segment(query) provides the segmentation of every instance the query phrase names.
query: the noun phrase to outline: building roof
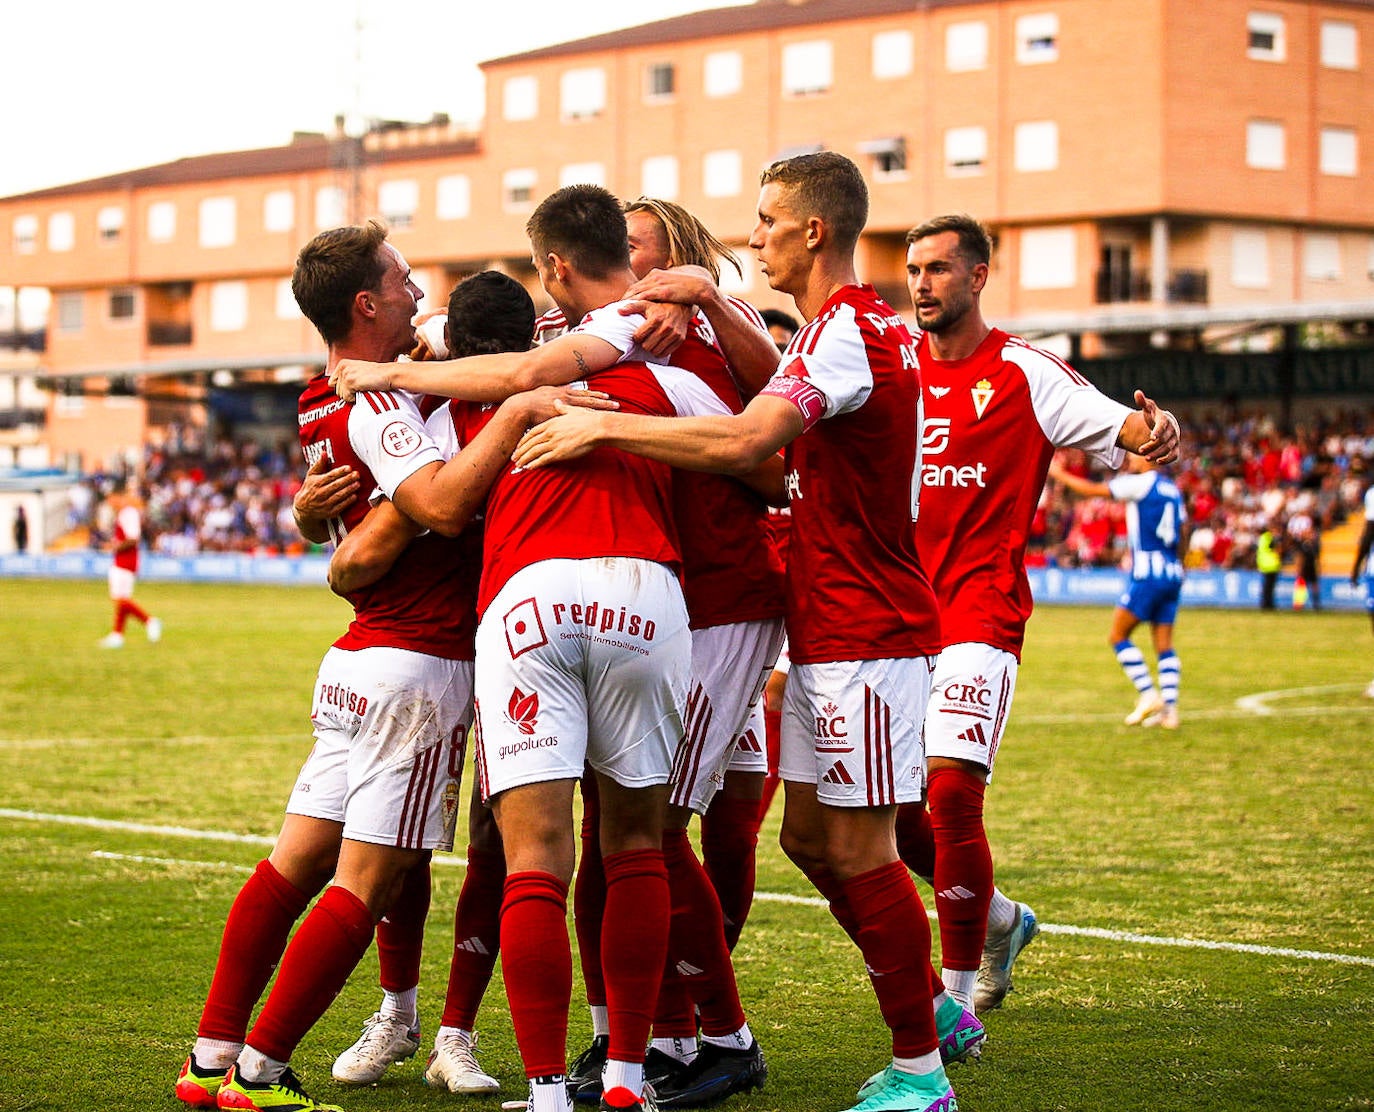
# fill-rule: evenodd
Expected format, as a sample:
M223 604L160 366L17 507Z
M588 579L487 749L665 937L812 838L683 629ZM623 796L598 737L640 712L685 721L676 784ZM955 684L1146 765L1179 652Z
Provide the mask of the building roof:
M482 68L548 58L687 41L905 13L917 13L945 7L1001 3L1005 0L756 0L751 4L697 12L491 59L481 63ZM1325 0L1330 6L1374 8L1374 0Z
M357 138L331 138L319 133L299 133L289 145L188 157L165 163L5 197L0 200L37 200L82 194L130 190L234 178L257 177L345 168L353 158L363 165L442 157L476 153L480 145L475 135L431 143L396 146L375 146Z

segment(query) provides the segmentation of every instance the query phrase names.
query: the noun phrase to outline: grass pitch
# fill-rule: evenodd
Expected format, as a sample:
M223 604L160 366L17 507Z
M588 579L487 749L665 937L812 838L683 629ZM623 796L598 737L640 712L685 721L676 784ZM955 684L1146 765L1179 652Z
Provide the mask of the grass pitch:
M1017 965L1017 992L985 1019L991 1036L982 1064L950 1071L966 1110L1374 1109L1374 702L1360 696L1374 669L1374 641L1365 615L1185 610L1179 626L1184 725L1176 734L1121 726L1134 698L1106 647L1107 611L1044 607L1033 620L1010 726L987 802L1001 887L1034 906L1046 929ZM109 616L103 583L0 580L0 1004L0 1111L178 1107L170 1086L192 1039L229 903L276 830L294 774L309 745L308 704L317 662L348 619L346 605L319 589L143 584L139 598L166 621L164 642L148 646L136 626L122 652L97 649ZM886 1037L857 954L777 848L778 805L760 837L757 901L736 955L741 994L771 1065L767 1090L727 1104L743 1112L830 1112L850 1106L855 1086L887 1060ZM333 1008L302 1044L294 1062L315 1098L363 1110L463 1108L491 1112L524 1089L498 975L480 1017L483 1065L507 1084L498 1098L463 1098L429 1090L420 1082L422 1054L370 1089L349 1090L329 1080L329 1065L377 1003L375 955L369 954ZM421 993L426 1045L438 1017L461 867L438 864ZM577 989L573 1019L574 1054L589 1036Z

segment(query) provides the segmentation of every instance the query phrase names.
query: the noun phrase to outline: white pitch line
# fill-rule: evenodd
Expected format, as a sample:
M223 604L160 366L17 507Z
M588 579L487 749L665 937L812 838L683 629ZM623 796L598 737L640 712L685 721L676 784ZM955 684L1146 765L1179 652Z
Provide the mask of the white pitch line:
M1250 944L1152 935L1110 929L1041 923L1041 930L1047 933L1174 948L1191 948L1374 967L1374 957ZM141 824L83 816L64 815L0 808L0 817L21 821L56 823L119 831L258 845L272 845L275 839L260 836L236 834L232 832L198 830L182 827ZM244 869L248 867L229 862L200 861L94 851L91 856L102 859L190 867ZM754 898L759 901L823 909L829 906L823 898L756 890ZM436 864L465 867L466 860L455 855L439 855L433 859Z

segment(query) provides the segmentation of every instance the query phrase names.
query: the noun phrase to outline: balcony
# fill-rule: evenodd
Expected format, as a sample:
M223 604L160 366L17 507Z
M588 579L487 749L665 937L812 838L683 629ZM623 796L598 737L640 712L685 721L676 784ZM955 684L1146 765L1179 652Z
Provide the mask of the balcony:
M147 327L147 344L151 347L180 346L192 344L193 340L193 326L188 323L158 322L149 321Z
M42 352L46 350L46 329L39 329L0 330L0 350Z
M0 409L0 432L11 432L25 426L41 428L46 425L47 413L45 409L39 408L17 408L13 409Z
M1097 304L1104 304L1126 302L1149 302L1151 294L1151 285L1148 271L1141 269L1126 270L1109 268L1096 271L1095 298Z
M1207 270L1191 269L1181 269L1170 272L1165 301L1172 304L1206 304L1208 300L1208 274Z

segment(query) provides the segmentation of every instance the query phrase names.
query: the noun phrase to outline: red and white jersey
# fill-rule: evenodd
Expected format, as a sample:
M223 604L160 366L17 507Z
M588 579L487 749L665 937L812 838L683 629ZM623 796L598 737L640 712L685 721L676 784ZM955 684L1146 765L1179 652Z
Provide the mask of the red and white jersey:
M673 509L681 547L684 593L692 630L783 615L784 609L782 563L768 527L768 506L760 496L732 477L676 469L673 473ZM724 412L739 413L743 407L740 392L709 323L698 313L687 337L669 359L669 365L693 374L718 397ZM640 314L621 315L620 302L589 313L575 330L602 338L623 353L622 359L652 362L652 357L633 341L633 333L645 320Z
M617 556L652 560L681 572L680 551L672 515L671 468L611 447L598 447L579 459L533 470L506 469L496 481L488 497L485 518L486 540L478 608L481 613L515 572L531 564L552 559L592 559ZM619 401L621 412L663 416L721 413L725 409L705 385L683 370L624 361L587 377L587 385ZM469 442L484 415L468 406L467 417L455 410L459 440Z
M780 369L762 392L787 398L801 410L806 430L786 449L791 521L786 573L788 643L793 664L933 656L940 648L940 618L933 593L917 557L913 525L917 509L920 396L915 343L900 316L867 285L847 285L831 296L816 316L795 335L782 357Z
M131 504L125 504L116 515L113 530L114 551L113 556L113 566L133 573L137 572L139 564L142 516L138 508Z
M481 530L467 530L455 540L429 533L412 540L388 572L375 583L348 596L356 614L346 633L334 644L339 648L393 647L454 660L473 660L476 592L480 570ZM358 472L364 493L380 486L390 497L398 484L423 464L442 459L412 398L392 393L359 394L355 404L341 401L323 373L310 381L300 397L298 413L299 435L307 465L325 454L333 466L348 465ZM367 497L357 498L329 528L337 541L360 522L370 508Z
M1072 447L1089 452L1110 468L1119 467L1125 454L1114 443L1131 409L1105 396L1062 360L994 328L971 355L961 360L939 361L930 354L928 335L917 337L924 407L921 510L916 528L917 548L940 601L944 645L977 641L1019 656L1032 603L1024 562L1026 542L1055 448Z
M566 333L568 329L566 317L562 310L556 306L541 314L535 321L533 339L534 346L539 346Z

